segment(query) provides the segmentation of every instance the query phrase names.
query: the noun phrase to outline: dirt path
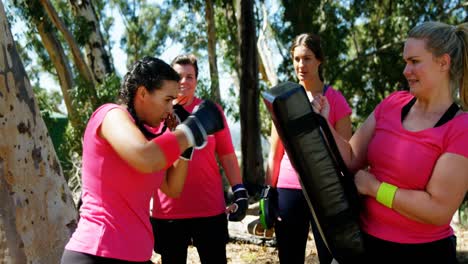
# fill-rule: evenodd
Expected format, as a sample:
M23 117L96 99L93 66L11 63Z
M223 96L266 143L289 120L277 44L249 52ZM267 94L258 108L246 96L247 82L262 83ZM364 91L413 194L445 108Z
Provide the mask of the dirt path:
M279 263L278 258L277 251L275 247L255 245L238 243L229 243L227 247L228 263L237 264L260 264L258 263L268 264ZM459 228L458 225L454 227L457 237L457 248L459 263L468 263L468 228ZM306 251L306 259L305 263L310 264L319 263L313 239L310 235ZM195 248L190 248L190 260L186 263L200 263L198 259L198 255Z
M278 253L275 247L271 246L255 244L237 241L228 243L227 248L227 253L228 263L233 264L275 264L279 263L278 258ZM459 261L461 263L468 263L468 228L463 228L459 225L456 217L454 217L454 221L452 221L452 225L455 231L457 238L457 249ZM310 234L306 251L306 259L305 263L310 264L314 264L319 263L313 238ZM200 263L196 248L190 246L189 250L187 264L196 264ZM161 263L158 254L152 259L156 263Z
M272 247L248 244L234 243L229 243L227 247L228 263L237 264L268 264L279 263L276 248ZM459 228L458 226L454 226L457 237L457 248L459 263L468 263L468 228ZM306 251L306 259L305 263L310 264L314 264L319 263L313 238L309 237L309 239ZM200 263L198 259L198 255L195 248L190 248L190 259L187 263L195 264L196 263Z

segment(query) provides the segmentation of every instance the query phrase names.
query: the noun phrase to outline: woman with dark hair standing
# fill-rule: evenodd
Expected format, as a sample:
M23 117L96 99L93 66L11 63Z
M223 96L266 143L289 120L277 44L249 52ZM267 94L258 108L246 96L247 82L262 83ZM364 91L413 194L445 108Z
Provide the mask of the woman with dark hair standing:
M320 235L318 229L302 192L297 173L293 167L273 126L270 142L271 145L267 168L266 183L276 187L278 194L279 219L275 223L275 231L278 244L279 258L281 263L304 263L306 245L310 224L311 224L320 263L328 263L332 262L332 257ZM295 72L300 84L304 87L311 101L316 95L324 95L330 102L330 114L327 118L331 124L342 137L350 139L352 132L350 117L351 109L342 94L324 82L322 74L325 57L321 45L320 36L313 34L301 34L296 37L291 48L291 53Z
M121 263L149 263L152 254L153 244L152 228L149 219L149 202L154 190L159 188L167 194L175 197L180 194L185 180L187 169L187 162L179 158L181 152L189 147L200 147L204 145L209 135L223 128L223 121L218 109L213 103L207 101L183 123L173 131L164 131L156 135L150 132L151 128L158 128L166 121L172 118L172 101L177 97L180 77L170 66L161 60L150 57L145 57L135 63L125 76L120 93L121 104L106 104L98 108L90 118L85 131L83 143L82 186L82 203L78 226L65 248L61 264Z

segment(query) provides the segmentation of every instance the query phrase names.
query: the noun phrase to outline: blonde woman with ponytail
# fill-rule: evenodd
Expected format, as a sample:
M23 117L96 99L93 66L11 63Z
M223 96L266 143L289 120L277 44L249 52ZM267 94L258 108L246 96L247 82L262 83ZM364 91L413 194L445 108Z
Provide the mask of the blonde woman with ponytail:
M347 166L355 172L355 183L364 200L361 216L361 223L365 238L369 263L457 263L456 252L456 238L450 224L452 217L463 200L468 189L468 112L468 53L468 24L453 26L438 22L425 22L413 28L409 33L404 46L403 57L406 63L403 73L409 83L410 91L395 91L380 103L349 141L344 140L336 133L334 135ZM313 103L316 111L326 115L329 107L326 98L320 96Z

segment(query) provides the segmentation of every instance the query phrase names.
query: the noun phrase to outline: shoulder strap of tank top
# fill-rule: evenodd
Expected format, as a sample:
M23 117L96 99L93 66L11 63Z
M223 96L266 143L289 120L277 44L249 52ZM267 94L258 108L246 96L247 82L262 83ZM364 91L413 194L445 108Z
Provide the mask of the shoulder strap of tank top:
M401 122L403 122L405 118L409 112L409 111L416 101L416 98L414 97L404 106L403 107L401 113Z
M434 127L438 127L441 126L449 121L455 117L456 113L459 111L460 107L454 102L447 110L435 125ZM401 121L402 123L409 112L409 111L416 101L416 100L415 96L402 108L401 117Z
M434 127L438 127L441 126L449 121L454 118L457 112L459 111L460 107L454 102L447 110L444 114L439 120Z

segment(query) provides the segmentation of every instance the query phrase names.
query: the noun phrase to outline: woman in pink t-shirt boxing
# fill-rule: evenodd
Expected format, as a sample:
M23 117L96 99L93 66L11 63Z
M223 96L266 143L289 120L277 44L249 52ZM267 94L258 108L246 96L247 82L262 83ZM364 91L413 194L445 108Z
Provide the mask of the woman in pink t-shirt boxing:
M457 263L456 252L456 238L450 225L452 217L463 200L468 189L468 113L461 110L455 102L458 93L462 107L466 110L468 106L468 24L453 26L437 22L427 22L414 27L410 32L404 46L403 55L406 65L403 73L408 81L410 90L394 92L380 103L353 136L349 142L333 132L341 153L348 167L355 172L355 183L359 192L364 198L364 207L361 213L361 221L369 263ZM325 98L319 95L313 104L316 110L327 117L329 107Z
M85 131L83 143L82 176L82 203L78 226L65 248L61 263L66 264L117 263L150 263L153 246L153 238L149 212L149 202L154 190L159 188L170 196L180 195L186 176L188 164L185 160L179 158L181 151L191 147L197 148L206 144L207 136L216 132L224 127L222 116L214 103L206 101L187 120L176 127L174 131L163 131L157 135L150 132L151 128L157 128L163 123L169 124L172 119L172 101L178 96L180 76L167 64L158 58L145 57L134 64L125 76L120 92L121 104L106 104L100 107L92 114Z
M293 167L287 155L276 131L273 125L270 142L271 146L269 155L266 179L266 183L277 187L278 199L278 211L280 219L275 222L275 230L279 254L280 263L304 263L306 245L310 224L311 224L320 263L328 263L332 262L332 257L320 235L318 229L302 192L297 173ZM310 99L319 94L328 98L331 110L328 119L332 125L341 136L347 139L351 138L352 132L350 117L351 109L342 94L325 83L322 74L323 64L325 60L324 53L322 49L320 37L314 34L301 34L296 37L291 48L291 53L295 72L300 84L304 87Z

